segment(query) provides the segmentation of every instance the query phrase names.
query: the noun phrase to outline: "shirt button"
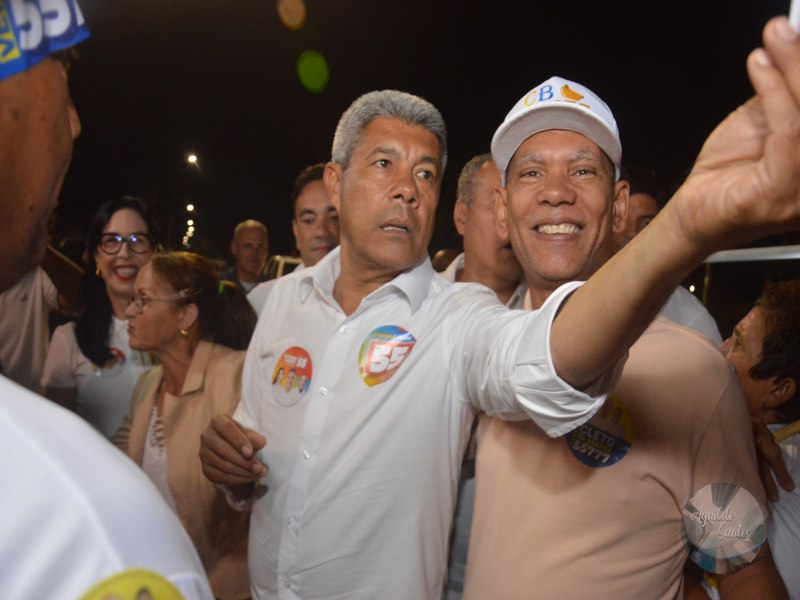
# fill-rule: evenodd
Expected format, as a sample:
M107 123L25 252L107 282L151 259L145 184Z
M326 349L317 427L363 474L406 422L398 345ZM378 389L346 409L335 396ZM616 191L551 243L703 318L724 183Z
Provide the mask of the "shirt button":
M319 392L321 396L326 396L328 392L327 388L323 386L322 385L319 389Z
M347 326L345 325L343 325L339 328L339 332L343 334L346 333L347 329Z
M287 519L287 522L289 526L292 526L294 523L295 522L293 517L291 516L290 515Z
M289 579L284 579L283 582L283 586L288 589L289 587L290 589L292 584L291 581Z
M310 459L310 454L307 450L303 450L302 454L305 461Z

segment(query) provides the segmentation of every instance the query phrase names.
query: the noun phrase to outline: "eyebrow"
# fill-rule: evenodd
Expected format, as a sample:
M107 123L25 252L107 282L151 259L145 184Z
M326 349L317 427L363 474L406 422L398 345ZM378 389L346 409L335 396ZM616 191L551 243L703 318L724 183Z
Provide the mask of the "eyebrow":
M390 157L395 158L399 157L400 153L397 149L390 147L377 147L367 155L368 159L378 154L384 154ZM423 155L418 162L421 163L429 163L439 168L441 163L440 159L434 156L428 155Z
M318 212L309 208L304 208L298 213L298 217L302 217L305 215L316 215ZM331 205L326 207L323 211L318 211L322 213L327 213L336 212L336 208Z
M588 150L580 150L569 155L567 159L569 162L573 162L587 160L600 164L602 162L600 157ZM537 164L546 162L545 158L540 154L536 153L526 153L528 152L518 155L517 162L520 163L535 163Z
M736 338L739 342L743 348L749 340L745 335L741 327L738 324L734 329L733 333Z

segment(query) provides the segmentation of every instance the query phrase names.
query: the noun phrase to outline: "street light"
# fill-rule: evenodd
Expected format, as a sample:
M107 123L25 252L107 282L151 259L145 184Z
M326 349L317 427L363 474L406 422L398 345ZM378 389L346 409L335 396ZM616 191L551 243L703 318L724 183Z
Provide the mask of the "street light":
M195 208L193 204L187 204L186 207L186 211L188 212L192 212L196 209Z
M196 165L198 160L197 154L191 153L189 154L188 154L186 158L187 162L188 163L192 165Z

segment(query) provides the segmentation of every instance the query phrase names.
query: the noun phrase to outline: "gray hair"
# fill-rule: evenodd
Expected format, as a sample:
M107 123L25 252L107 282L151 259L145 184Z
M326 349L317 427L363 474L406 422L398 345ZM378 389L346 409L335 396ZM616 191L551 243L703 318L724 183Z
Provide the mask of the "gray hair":
M265 237L268 237L268 230L266 226L261 222L253 219L248 219L237 224L234 229L233 238L235 240L240 232L245 229L251 229L249 228L257 229L261 230L264 234Z
M447 159L446 126L442 115L431 103L415 95L394 90L384 90L367 93L355 100L343 114L337 126L332 147L332 161L347 169L354 150L360 142L366 128L375 118L397 118L409 124L421 126L435 135L440 144L441 149L442 173L446 167Z
M473 193L474 179L475 175L485 163L491 161L492 157L490 153L484 153L476 156L469 160L463 167L458 179L456 200L462 202L467 206L470 206L473 198Z

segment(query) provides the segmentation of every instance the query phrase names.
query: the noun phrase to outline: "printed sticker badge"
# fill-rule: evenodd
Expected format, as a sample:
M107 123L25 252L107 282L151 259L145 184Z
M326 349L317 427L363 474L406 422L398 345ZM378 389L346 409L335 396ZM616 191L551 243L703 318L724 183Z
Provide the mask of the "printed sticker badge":
M598 468L611 466L620 461L629 451L632 441L632 428L630 416L625 406L616 398L610 397L596 415L588 422L566 435L566 442L570 450L578 460L589 467Z
M386 381L394 375L414 347L416 340L410 332L398 326L386 325L372 331L364 340L360 348L358 358L359 372L366 385L373 386Z
M275 401L282 406L292 406L304 397L311 384L312 372L312 361L307 351L300 347L295 346L288 349L284 352L276 363L272 376L272 390Z
M127 359L125 353L119 349L112 346L109 350L111 357L105 364L101 365L92 364L92 369L95 376L106 378L116 377L123 372L127 363Z
M718 574L730 573L751 562L758 553L766 538L766 528L764 515L756 499L746 490L737 484L726 482L720 482L705 486L690 499L683 511L682 528L685 543L691 560L704 570Z
M130 569L118 573L98 583L89 591L82 596L80 600L182 600L184 597L176 587L162 576L155 572L143 569Z

